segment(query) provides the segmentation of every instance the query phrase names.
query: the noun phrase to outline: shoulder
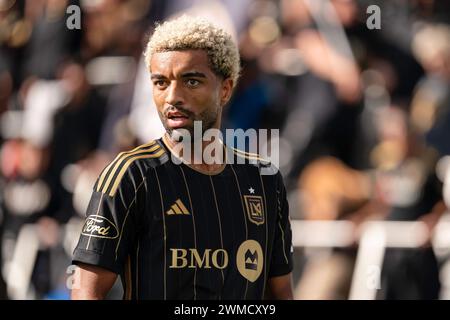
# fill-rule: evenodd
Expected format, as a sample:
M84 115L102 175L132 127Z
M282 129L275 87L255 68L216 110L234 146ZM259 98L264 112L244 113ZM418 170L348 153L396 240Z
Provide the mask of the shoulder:
M229 151L229 155L230 153L232 154L235 161L244 161L258 166L265 167L270 166L271 164L270 160L262 157L259 155L260 154L247 152L230 146L226 146Z
M100 175L94 188L98 192L106 194L110 196L114 196L120 186L126 178L129 178L133 184L137 184L143 180L145 175L145 171L150 167L155 167L163 163L167 156L165 149L163 148L158 140L154 140L130 150L119 153L103 170Z
M232 153L234 163L241 164L247 164L255 166L259 169L261 174L265 176L272 176L276 177L279 175L279 171L275 164L268 158L263 157L256 153L251 153L243 151L242 150L227 146L229 150L229 154Z

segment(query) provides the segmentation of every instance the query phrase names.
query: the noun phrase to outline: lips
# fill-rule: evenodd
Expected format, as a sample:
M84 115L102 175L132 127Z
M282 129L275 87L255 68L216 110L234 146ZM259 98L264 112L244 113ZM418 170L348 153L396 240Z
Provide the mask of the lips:
M178 128L186 126L189 123L190 119L187 115L181 112L177 111L169 111L167 114L167 124L172 128Z

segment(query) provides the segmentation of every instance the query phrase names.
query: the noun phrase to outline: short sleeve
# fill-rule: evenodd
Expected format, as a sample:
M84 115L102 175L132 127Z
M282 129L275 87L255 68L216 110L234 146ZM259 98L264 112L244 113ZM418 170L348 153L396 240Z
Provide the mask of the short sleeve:
M277 197L277 213L275 229L275 234L272 253L269 273L269 277L281 276L289 273L293 270L292 247L292 234L289 215L289 205L287 199L286 191L281 174L278 171L277 176L277 191L276 189Z
M73 255L73 264L82 263L90 264L104 268L119 274L122 272L127 257L135 241L137 232L137 227L138 196L137 194L139 190L128 172L121 180L117 187L116 192L112 195L104 190L100 190L99 186L99 181L95 184L93 192L87 209L85 222L82 228L79 240Z

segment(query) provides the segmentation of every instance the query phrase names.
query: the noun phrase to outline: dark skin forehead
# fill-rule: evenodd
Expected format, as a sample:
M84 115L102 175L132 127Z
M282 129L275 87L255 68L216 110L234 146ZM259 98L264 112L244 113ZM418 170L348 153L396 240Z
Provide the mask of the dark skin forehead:
M150 64L150 69L152 78L168 77L175 77L177 78L182 77L195 76L207 78L220 78L217 80L223 80L211 67L207 52L204 50L176 50L174 51L167 51L155 53L152 56Z

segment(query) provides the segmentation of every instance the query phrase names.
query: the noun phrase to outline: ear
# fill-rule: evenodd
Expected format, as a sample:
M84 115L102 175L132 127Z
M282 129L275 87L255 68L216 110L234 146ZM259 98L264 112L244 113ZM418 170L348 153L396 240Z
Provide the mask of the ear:
M233 88L233 81L231 78L227 78L222 81L221 94L220 92L221 98L221 106L223 107L230 99L232 94Z

